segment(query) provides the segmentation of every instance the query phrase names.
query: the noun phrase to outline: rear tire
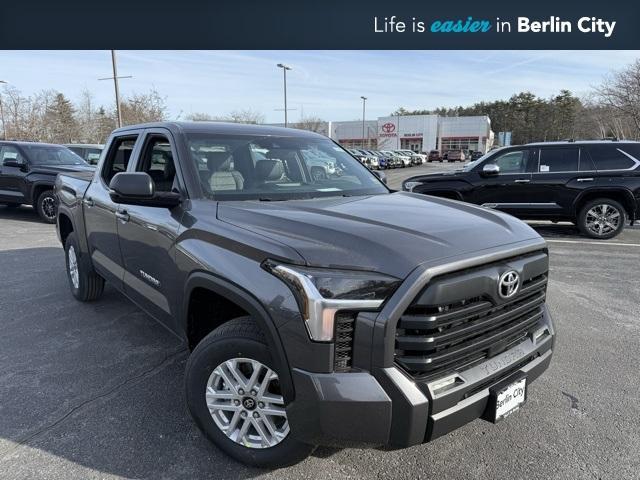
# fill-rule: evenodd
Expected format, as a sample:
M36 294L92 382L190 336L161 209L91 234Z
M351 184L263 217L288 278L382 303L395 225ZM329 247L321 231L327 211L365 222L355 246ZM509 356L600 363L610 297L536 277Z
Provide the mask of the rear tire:
M71 291L74 297L81 302L87 302L96 300L102 295L104 288L104 279L95 272L89 258L81 253L75 233L71 232L67 237L65 243L65 256L67 271L67 275Z
M39 195L36 201L36 208L37 212L42 220L48 223L52 224L56 222L57 212L57 201L54 194L53 190L46 190Z
M614 200L606 198L599 198L588 202L581 208L577 222L578 227L583 234L591 238L600 239L609 239L614 237L621 233L625 226L626 220L626 213L624 207L618 202Z
M228 455L241 463L262 468L278 468L292 465L304 460L316 447L303 443L292 437L287 425L273 423L274 417L270 416L270 424L282 432L279 437L269 434L268 438L275 443L271 446L265 446L271 443L260 443L264 437L255 426L267 424L265 409L275 408L266 400L261 401L264 381L269 374L269 397L280 396L278 374L268 347L260 329L250 317L240 317L223 324L208 335L196 346L187 363L185 377L185 385L187 404L194 421L207 438ZM255 367L261 369L262 381L258 375L256 384L247 383L243 386L256 394L241 390L243 384L239 383L234 373L229 374L227 369L239 367L251 368L248 372L241 371L241 377L249 382ZM228 434L222 429L226 422L229 430L233 422L234 429ZM224 380L223 369L227 376L235 385ZM250 426L242 433L243 425L248 422ZM277 417L288 423L286 415ZM218 408L221 402L225 402L223 408ZM222 396L235 398L222 400Z

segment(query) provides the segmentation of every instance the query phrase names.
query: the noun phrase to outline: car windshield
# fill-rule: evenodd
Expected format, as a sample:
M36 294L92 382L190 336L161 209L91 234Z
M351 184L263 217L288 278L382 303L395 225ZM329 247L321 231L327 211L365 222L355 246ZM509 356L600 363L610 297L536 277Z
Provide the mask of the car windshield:
M32 164L37 165L88 165L82 158L65 147L52 145L23 145L22 147L26 152Z
M218 200L258 200L267 201L314 198L320 197L388 194L389 190L376 176L339 146L328 139L263 135L221 135L202 133L187 134L187 144L199 175L201 185L206 196Z

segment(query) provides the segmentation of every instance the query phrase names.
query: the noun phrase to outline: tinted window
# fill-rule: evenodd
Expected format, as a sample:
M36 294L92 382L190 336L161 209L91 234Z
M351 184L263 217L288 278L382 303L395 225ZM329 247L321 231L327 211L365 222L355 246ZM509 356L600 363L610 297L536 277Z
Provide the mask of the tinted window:
M4 164L4 160L16 160L23 161L23 157L16 148L12 146L7 145L1 147L0 154L1 158L0 160L0 164Z
M540 156L539 171L543 173L550 172L559 172L578 171L579 148L542 148L540 152Z
M102 172L102 177L107 184L108 185L111 180L117 173L126 171L137 137L136 135L132 137L122 137L114 139L112 143L108 154L108 158L104 165Z
M176 172L171 146L166 138L162 136L153 136L147 143L144 149L142 158L137 167L137 171L142 171L148 173L154 181L156 191L161 192L169 192L178 186L175 184Z
M585 148L581 148L581 152L579 166L579 171L595 171L596 169L592 159L588 152Z
M101 149L93 148L90 148L86 149L85 157L84 157L87 162L92 165L96 165L98 162L100 158L102 151Z
M627 150L628 146L612 144L613 145L594 145L587 147L589 153L595 164L596 170L612 170L627 169L633 167L634 163L630 158L619 150ZM630 151L629 154L633 155Z
M523 173L527 171L527 162L529 155L529 150L520 150L518 151L512 151L499 155L494 159L489 161L487 164L494 164L500 167L500 173Z
M33 165L86 165L85 161L66 147L51 145L35 145L21 145L26 155L30 160Z

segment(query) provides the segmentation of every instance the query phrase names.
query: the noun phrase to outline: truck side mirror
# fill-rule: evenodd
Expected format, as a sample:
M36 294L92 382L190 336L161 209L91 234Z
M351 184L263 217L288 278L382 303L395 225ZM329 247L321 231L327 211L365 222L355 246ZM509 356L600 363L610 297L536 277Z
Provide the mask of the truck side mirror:
M23 169L26 165L26 164L23 159L19 158L8 158L3 161L3 166L9 167L13 167Z
M498 165L494 164L485 164L483 167L482 172L483 176L495 176L499 174L500 172L500 168Z
M180 204L181 198L180 193L170 192L155 192L155 185L151 177L146 172L119 172L111 180L109 186L109 196L114 203L164 208L172 208Z

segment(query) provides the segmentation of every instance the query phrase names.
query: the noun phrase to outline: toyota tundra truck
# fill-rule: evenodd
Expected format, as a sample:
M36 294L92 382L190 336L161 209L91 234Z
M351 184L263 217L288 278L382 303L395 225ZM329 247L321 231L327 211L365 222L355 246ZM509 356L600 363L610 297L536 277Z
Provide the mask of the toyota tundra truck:
M106 281L182 339L191 349L184 378L187 404L194 421L208 439L233 458L250 465L274 468L293 464L308 456L317 445L408 447L431 441L477 418L497 423L522 408L531 392L528 387L550 364L556 334L545 301L548 278L548 250L542 238L524 223L504 213L448 199L392 190L332 139L311 132L263 126L216 123L159 123L123 127L112 134L95 172L59 174L54 187L58 202L57 231L64 248L69 285L75 299L85 302L99 299ZM342 173L338 176L313 176L307 158L329 156Z

